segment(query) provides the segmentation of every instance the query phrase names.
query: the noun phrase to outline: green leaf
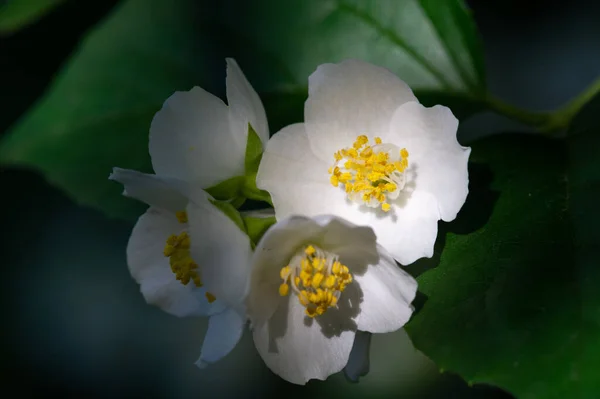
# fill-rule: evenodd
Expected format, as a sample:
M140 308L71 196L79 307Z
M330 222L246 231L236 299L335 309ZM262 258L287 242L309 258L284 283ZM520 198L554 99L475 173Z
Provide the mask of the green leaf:
M257 173L260 162L263 152L263 146L262 142L252 126L248 123L248 136L246 149L245 156L245 171L246 175L252 175Z
M423 102L430 104L449 104L458 116L463 117L482 108L485 86L483 54L476 28L462 0L295 0L285 1L259 0L250 2L235 0L220 1L222 15L215 22L216 28L228 37L228 53L234 54L261 93L267 93L269 98L284 100L266 102L267 111L274 109L301 120L302 112L285 109L288 97L295 105L298 94L306 98L307 78L319 64L351 58L362 59L388 68L409 84ZM270 126L280 128L280 122Z
M40 19L46 14L51 11L65 1L63 0L9 0L3 4L0 4L0 34L3 35L13 33L35 22Z
M147 148L149 127L154 114L175 90L188 90L196 84L210 90L211 77L207 70L209 63L203 58L205 43L195 29L197 25L196 12L197 2L193 0L169 2L158 0L129 0L121 3L113 10L112 14L84 39L82 45L33 109L18 122L0 143L0 162L32 167L41 171L49 181L66 190L69 195L80 203L98 208L110 215L135 220L141 209L137 203L121 196L119 186L108 181L108 176L114 166L152 172Z
M41 99L0 141L0 163L25 166L39 170L49 181L62 188L77 202L100 209L109 215L135 220L140 211L139 205L121 196L119 187L109 182L107 177L114 166L152 172L147 149L148 131L153 116L174 91L187 90L196 85L224 97L225 56L235 57L264 102L272 132L303 118L303 104L307 94L307 78L319 64L356 57L389 68L412 87L424 102L449 104L459 117L479 109L485 92L482 55L474 25L461 0L373 0L369 1L337 0L244 1L230 0L215 3L192 0L123 0L108 17L92 30ZM251 176L243 187L248 198L269 202L268 194L257 190ZM255 169L257 158L250 157L248 167Z
M276 218L273 216L268 217L264 217L242 216L244 223L246 227L246 231L254 245L256 245L264 234L272 225L276 223Z
M245 176L236 176L220 183L205 190L207 192L217 200L230 200L238 197L241 195L243 186L245 182Z
M246 234L246 229L243 218L234 206L227 202L220 201L214 200L210 200L210 202L227 216Z
M595 397L600 390L597 374L600 367L600 297L597 293L600 285L600 213L597 208L600 189L600 121L597 117L600 107L599 97L584 109L574 121L567 141L555 141L523 135L507 135L486 139L473 145L470 169L470 194L456 221L444 226L446 230L441 232L433 261L425 260L412 267L413 271L439 263L436 267L418 277L420 291L428 297L407 327L414 344L441 368L458 373L469 382L496 384L520 398L538 398Z

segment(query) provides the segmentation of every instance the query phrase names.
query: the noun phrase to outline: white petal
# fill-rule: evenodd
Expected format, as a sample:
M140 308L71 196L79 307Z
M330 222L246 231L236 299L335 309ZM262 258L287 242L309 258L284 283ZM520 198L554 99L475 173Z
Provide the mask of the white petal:
M294 160L294 154L302 154L306 141L296 127L288 127L275 135L269 142L260 167L257 179L257 185L271 194L277 219L282 220L293 215L302 215L313 217L324 214L336 215L354 224L372 227L379 243L385 247L402 264L407 265L422 257L431 257L437 233L437 222L440 217L436 200L430 193L403 191L394 202L394 208L388 213L351 202L346 197L344 190L339 187L333 187L325 176L318 175L325 165L305 154L306 159L311 160L305 167L305 172L299 177L296 171L301 170L304 159Z
M269 321L261 326L257 326L253 331L253 338L258 351L268 367L276 374L288 381L297 384L304 384L311 379L317 379L324 380L330 375L340 371L347 364L354 339L355 333L351 326L343 323L336 319L334 312L328 312L316 319L311 319L305 316L304 309L295 296L279 302L283 303Z
M271 227L260 240L255 249L252 259L250 286L246 302L251 322L254 326L262 325L273 315L280 300L278 288L281 283L280 270L287 265L294 254L312 237L317 236L323 229L314 220L300 216L295 216L283 220Z
M355 226L346 221L330 215L321 215L314 218L309 218L301 216L293 216L280 221L271 227L265 234L257 245L252 258L252 268L247 303L251 321L255 326L267 321L275 311L279 298L278 288L281 283L280 271L303 246L309 243L316 245L327 251L340 255L340 260L349 267L354 267L364 271L369 263L377 263L379 259L375 236L371 228L364 226Z
M305 119L311 147L317 156L327 162L333 160L333 153L343 147L351 146L358 135L366 135L372 138L386 134L389 129L389 123L395 110L406 102L417 101L410 88L390 71L358 60L347 60L337 64L323 64L309 78L309 97L305 104Z
M372 334L368 332L358 331L357 330L354 342L347 365L344 367L343 371L347 378L354 382L357 382L361 376L368 374L370 367L370 361L369 357L371 338Z
M199 367L204 368L211 364L216 362L233 350L241 338L245 324L245 318L237 312L231 308L210 317L207 331L203 343L200 357L195 364Z
M150 129L149 151L156 174L196 182L201 188L206 188L231 177L243 174L245 148L246 140L240 138L242 134L246 137L247 129L240 132L231 131L228 107L218 98L197 86L186 92L177 92L167 99L162 108L154 117Z
M301 189L290 185L281 193L285 196L280 200L294 201L291 205L279 204L274 201L276 214L278 219L294 214L301 214L312 218L322 213L336 215L356 225L371 227L377 237L377 242L385 248L399 262L405 266L420 258L433 256L433 247L436 239L439 216L436 199L430 194L425 192L404 192L392 203L396 204L387 214L380 209L368 208L364 205L349 202L338 197L345 196L344 190L337 188L334 193L328 189L322 192L316 185L308 185L303 189L312 189L315 196L322 199L321 207L310 202L295 201L293 196Z
M123 195L142 201L149 205L165 209L174 212L184 210L188 201L186 197L180 193L181 185L184 183L175 179L158 176L120 168L113 168L113 172L108 178L124 185Z
M380 247L380 260L378 264L368 266L364 275L354 275L354 279L359 285L362 292L362 301L360 305L360 312L355 320L360 330L375 333L382 333L391 332L402 328L412 315L413 309L411 303L416 295L417 287L416 280L400 268L389 254Z
M348 212L343 215L348 220L357 224L366 224L373 228L379 244L385 248L395 259L403 265L408 265L420 258L433 256L434 245L437 235L437 227L439 216L436 199L429 193L416 191L411 193L404 193L393 203L401 205L394 206L391 211L385 213L379 209L369 209L361 211L355 209L352 213Z
M294 124L284 128L273 136L268 142L258 170L256 181L258 187L270 193L278 220L286 218L295 214L306 214L310 216L331 213L346 202L343 190L332 186L328 172L329 164L322 161L312 154L306 132L303 124Z
M268 125L265 111L262 103L258 95L246 78L235 60L227 57L227 74L226 85L227 97L230 113L230 118L232 133L240 132L244 139L243 144L245 144L247 139L246 132L250 123L264 144L268 141L269 137Z
M453 220L464 203L468 192L468 173L467 166L470 149L459 144L456 137L458 121L447 107L437 105L429 108L413 102L405 104L396 110L391 123L389 141L401 147L405 147L409 153L409 168L413 168L415 173L414 190L430 192L437 200L441 217L445 221Z
M217 298L224 301L231 307L239 307L243 300L246 293L250 268L250 258L252 253L248 236L226 215L208 201L208 197L204 196L193 195L193 201L187 207L191 242L191 254L202 269L202 280L207 290Z
M148 303L156 305L166 312L180 317L193 315L198 316L218 313L224 309L224 305L219 300L209 304L205 297L205 290L194 286L192 282L185 286L178 281L171 270L168 259L164 256L163 251L167 238L172 234L178 234L186 229L187 225L179 223L175 215L171 212L151 207L145 214L140 217L132 232L127 248L127 262L132 276L140 285L141 292Z
M313 218L323 229L318 236L314 237L314 242L322 248L327 251L338 255L340 262L347 266L352 270L357 271L364 272L369 264L375 264L379 262L379 249L376 243L377 238L372 229L368 226L359 226L337 216L327 215L321 215Z

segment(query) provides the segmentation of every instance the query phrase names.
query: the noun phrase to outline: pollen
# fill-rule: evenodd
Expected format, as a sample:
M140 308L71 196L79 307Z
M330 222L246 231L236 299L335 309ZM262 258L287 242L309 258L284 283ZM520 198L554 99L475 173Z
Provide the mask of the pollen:
M183 232L178 235L172 235L168 237L163 252L165 256L169 258L170 268L175 275L177 280L186 286L191 280L198 287L202 287L198 266L193 260L190 255L190 239L187 232Z
M313 245L308 245L301 250L292 260L289 265L284 266L280 271L282 283L279 287L279 294L286 297L291 289L298 298L299 302L305 307L305 314L310 317L314 317L324 314L328 308L336 306L341 294L353 279L348 267L340 263L337 257Z
M212 294L208 292L205 293L205 297L206 297L208 302L211 303L215 301L216 299L216 297Z
M176 214L176 216L179 222L183 224L188 222L188 218L187 213L186 211L177 211Z
M408 167L408 152L405 147L401 149L395 145L387 143L383 143L381 138L375 137L373 146L369 145L369 140L367 136L361 134L350 147L342 149L334 153L334 165L328 169L330 176L330 183L335 187L342 185L347 197L358 203L363 203L372 208L380 207L385 213L391 210L390 200L396 199L405 185L405 172Z

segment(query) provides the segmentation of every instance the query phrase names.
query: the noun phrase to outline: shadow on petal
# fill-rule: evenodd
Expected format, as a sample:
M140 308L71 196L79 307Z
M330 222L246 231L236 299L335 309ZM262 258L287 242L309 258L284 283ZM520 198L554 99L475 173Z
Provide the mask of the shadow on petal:
M273 315L268 321L269 347L268 351L271 353L279 353L276 340L281 337L285 336L288 328L288 323L289 301L296 298L286 298L286 300L281 300L277 309Z
M360 305L363 301L363 292L358 283L354 282L349 284L341 295L338 302L337 307L328 309L323 315L312 318L306 316L304 322L308 326L315 322L319 324L323 335L329 338L336 336L340 336L344 331L356 331L357 325L354 320L360 312Z

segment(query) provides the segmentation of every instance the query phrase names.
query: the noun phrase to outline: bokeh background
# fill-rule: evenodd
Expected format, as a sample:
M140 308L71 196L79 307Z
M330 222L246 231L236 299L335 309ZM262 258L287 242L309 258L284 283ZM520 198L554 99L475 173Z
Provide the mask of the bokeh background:
M132 224L107 218L97 211L79 206L33 171L5 168L0 170L1 288L3 318L1 347L3 390L24 397L165 397L246 398L282 395L320 397L511 398L509 394L492 387L477 385L470 387L454 374L442 373L426 357L413 348L404 331L372 338L371 372L356 385L345 380L342 375L335 375L325 382L313 381L303 388L292 386L273 375L262 363L252 345L251 337L246 334L237 348L221 362L202 372L192 364L197 358L206 326L205 320L180 320L146 304L126 268L124 252ZM537 110L554 109L585 88L600 71L600 1L568 1L470 0L470 5L484 43L489 91L518 106ZM117 0L68 1L40 21L14 35L0 39L0 132L4 132L38 99L88 29L110 13ZM490 113L475 116L460 125L459 139L463 141L498 132L523 130L522 126Z

